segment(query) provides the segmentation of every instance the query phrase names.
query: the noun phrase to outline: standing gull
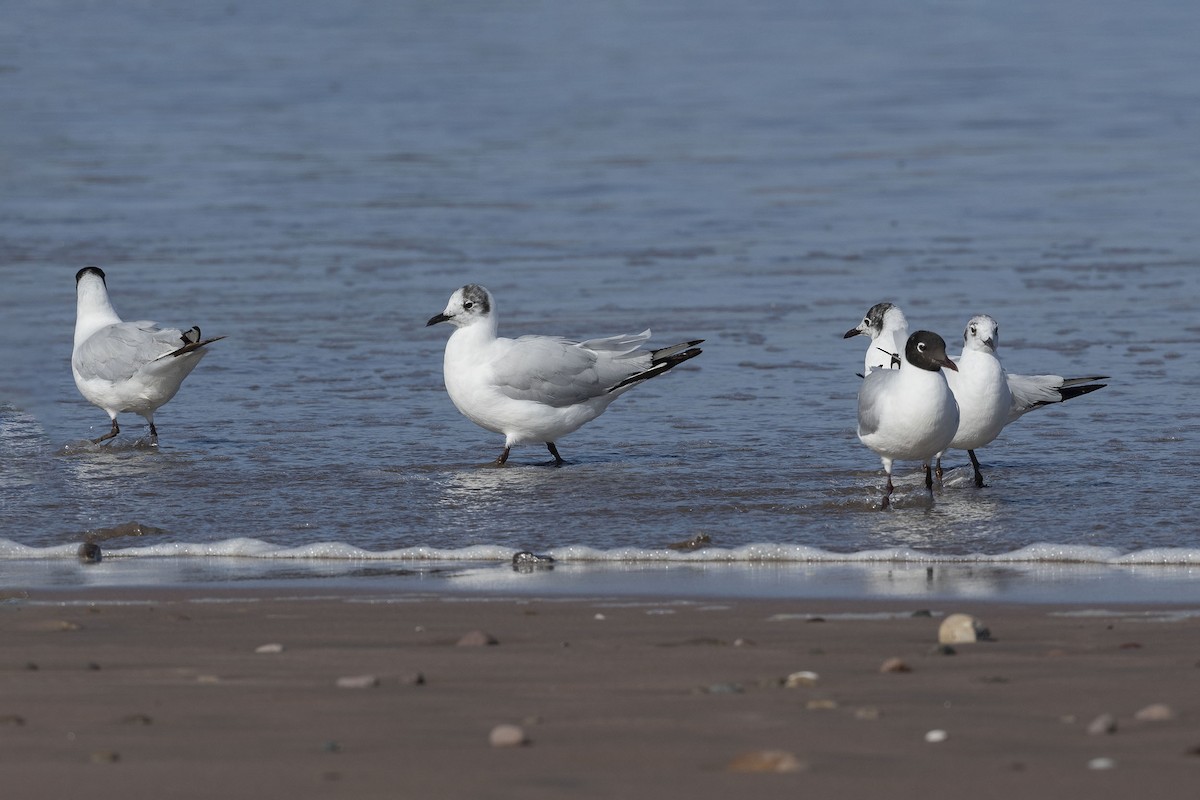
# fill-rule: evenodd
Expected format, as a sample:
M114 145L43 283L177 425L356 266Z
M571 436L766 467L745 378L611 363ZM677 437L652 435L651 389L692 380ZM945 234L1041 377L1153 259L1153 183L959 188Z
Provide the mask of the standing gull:
M949 447L967 451L974 470L975 485L980 488L986 486L975 450L992 442L1008 424L1034 408L1047 404L1061 402L1103 388L1106 384L1092 383L1108 376L1067 379L1052 375L1034 376L1008 375L995 354L998 344L998 322L988 315L978 315L970 319L964 331L963 350L957 362L957 373L947 373L947 380L960 408L959 428ZM939 481L943 474L940 452L937 457L936 471Z
M497 337L497 322L492 295L483 287L472 283L454 291L444 311L430 318L427 326L449 321L456 328L445 345L444 380L450 398L461 413L481 427L506 436L504 449L494 464L504 465L514 445L543 442L559 466L563 461L554 442L599 416L616 397L643 381L655 377L700 354L699 339L652 351L638 349L650 336L650 331L577 342L551 336L525 336L515 339Z
M194 326L187 331L160 328L156 323L147 321L122 322L110 302L104 271L89 265L77 272L77 312L72 359L72 370L77 387L85 399L106 411L112 420L110 432L91 441L99 443L117 436L120 431L116 416L121 412L133 412L145 418L149 425L152 444L157 444L157 430L153 419L155 411L174 397L182 382L206 353L205 346L225 337L203 339L199 327Z
M881 508L888 508L893 490L892 469L894 460L920 460L925 467L926 487L932 493L931 460L949 445L958 427L959 411L941 368L957 369L947 355L945 342L939 335L928 331L917 331L908 338L903 353L903 361L900 370L876 369L864 378L858 394L858 438L879 456L888 478Z
M871 307L862 321L855 327L846 332L843 338L850 338L860 335L867 335L871 340L865 353L863 377L876 369L896 369L900 367L902 354L906 346L908 335L908 322L902 310L897 306L889 302L881 302Z
M990 317L980 314L969 322L964 333L964 348L957 365L970 374L959 377L946 372L948 382L960 407L963 429L956 436L952 449L966 449L974 468L976 486L982 488L984 484L979 462L974 451L993 441L1003 428L1033 409L1050 404L1063 402L1104 387L1096 382L1108 376L1067 378L1057 375L1013 375L1003 370L995 356L998 339L998 324ZM873 305L860 325L846 333L845 339L861 333L873 339L866 356L867 372L871 371L872 360L884 359L898 337L907 337L907 321L898 307L886 302ZM996 378L997 370L1004 375L1003 385ZM942 478L939 453L937 475ZM993 328L989 338L986 320ZM1010 405L1002 405L1006 394ZM970 332L974 323L976 334Z

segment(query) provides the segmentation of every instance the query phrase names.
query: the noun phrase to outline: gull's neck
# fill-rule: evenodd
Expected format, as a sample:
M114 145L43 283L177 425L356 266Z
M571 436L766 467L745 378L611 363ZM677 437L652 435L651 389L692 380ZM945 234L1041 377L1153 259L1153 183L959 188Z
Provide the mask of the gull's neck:
M74 339L74 346L78 346L97 331L109 325L121 322L120 318L111 304L106 288L100 279L88 276L77 286L77 316Z

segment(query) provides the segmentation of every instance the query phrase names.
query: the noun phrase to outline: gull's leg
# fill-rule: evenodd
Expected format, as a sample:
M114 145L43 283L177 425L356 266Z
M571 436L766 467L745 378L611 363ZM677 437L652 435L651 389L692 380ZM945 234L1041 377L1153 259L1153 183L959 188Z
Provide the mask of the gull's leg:
M984 479L980 468L980 464L973 450L967 450L974 469L975 484L977 488L984 488L985 486Z
M116 417L112 417L112 424L110 432L95 439L90 440L95 444L98 444L106 440L116 437L120 432Z
M924 463L925 475L925 484L928 491L932 494L933 488L933 478L931 466L929 462Z
M892 478L892 461L889 459L882 459L883 464L887 478L886 488L881 505L881 510L887 510L890 506L890 497L894 490Z
M555 460L554 466L562 466L565 462L561 457L554 442L546 442L547 448Z
M942 482L944 473L943 471L941 455L939 454L936 460L936 475L939 486Z
M494 466L503 466L506 462L509 456L511 448L506 446L501 454L497 458L494 462Z
M146 419L149 423L150 437L150 444L156 446L158 443L158 437L157 430L152 418L152 417Z

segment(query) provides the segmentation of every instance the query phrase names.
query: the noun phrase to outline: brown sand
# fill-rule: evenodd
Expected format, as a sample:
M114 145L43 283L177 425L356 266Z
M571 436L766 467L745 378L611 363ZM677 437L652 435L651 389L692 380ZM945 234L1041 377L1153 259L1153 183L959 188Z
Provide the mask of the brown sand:
M1062 616L1063 608L956 604L934 606L935 617L913 617L903 602L527 600L395 595L380 603L355 594L284 599L249 592L221 594L225 602L194 602L183 591L111 590L66 595L26 594L0 606L0 796L7 798L657 798L1195 798L1200 788L1200 619L1139 606L1111 616ZM972 612L988 623L996 641L956 646L954 655L933 653L941 613ZM522 726L531 741L524 747L490 746L489 732L501 722ZM1170 705L1173 719L1139 722L1135 713L1154 702ZM793 773L759 773L730 770L731 763L799 766ZM499 640L494 646L457 646L460 637L479 628ZM1102 712L1115 715L1116 732L1092 736L1086 728ZM801 669L819 673L814 684L783 688L780 680ZM366 675L379 679L371 688L339 688L337 678ZM880 673L888 658L900 658L911 671ZM269 642L283 645L282 653L254 652ZM1111 769L1088 768L1095 758L1112 759ZM934 728L947 732L943 742L925 741Z

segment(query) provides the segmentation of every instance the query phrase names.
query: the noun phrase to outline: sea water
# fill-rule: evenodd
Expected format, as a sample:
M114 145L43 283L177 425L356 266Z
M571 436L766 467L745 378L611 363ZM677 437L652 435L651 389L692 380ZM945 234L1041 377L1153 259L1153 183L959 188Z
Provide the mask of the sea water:
M1200 7L1185 0L1026 2L683 2L564 4L521 2L54 3L17 0L0 23L0 582L7 586L338 579L505 589L803 593L823 584L850 595L955 592L988 596L1199 597L1200 253L1196 226L1200 179ZM1000 356L1011 372L1109 376L1106 389L1028 414L980 452L988 487L975 489L965 453L949 453L947 477L930 502L916 464L899 464L895 508L882 513L880 460L855 439L855 400L866 339L841 337L879 300L901 304L913 327L940 331L956 353L968 317L987 312L1000 322ZM543 447L517 448L507 469L488 468L504 442L458 415L442 388L441 355L448 329L423 325L467 281L492 289L502 335L555 334L579 339L652 328L656 345L703 337L703 356L624 395L603 417L557 443L568 465L553 469ZM121 437L97 447L109 418L78 395L70 371L76 269L101 265L119 313L223 336L157 419L157 449L140 417L123 415ZM554 556L554 570L515 573L507 563L519 549ZM84 567L74 554L81 541L99 542L106 560ZM699 551L671 547L707 536Z

